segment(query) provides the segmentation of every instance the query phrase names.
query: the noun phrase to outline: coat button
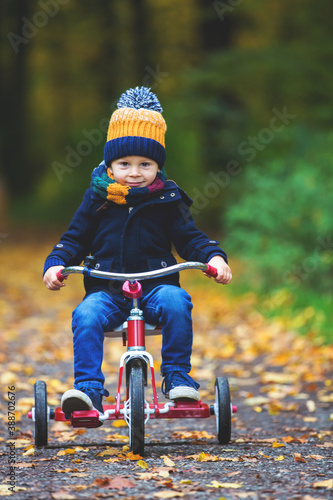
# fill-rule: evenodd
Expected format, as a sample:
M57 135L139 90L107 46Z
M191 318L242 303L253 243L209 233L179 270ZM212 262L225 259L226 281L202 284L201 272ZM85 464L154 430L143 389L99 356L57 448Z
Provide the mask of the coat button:
M55 246L58 248L62 248L63 246L64 245L60 243Z
M161 266L164 268L167 267L167 263L166 262L162 260L161 262Z
M98 270L100 267L100 263L98 263L95 265L95 269Z
M175 193L173 192L169 195L172 197L176 196L175 195Z
M164 200L162 199L166 198L162 195L160 197L160 199Z

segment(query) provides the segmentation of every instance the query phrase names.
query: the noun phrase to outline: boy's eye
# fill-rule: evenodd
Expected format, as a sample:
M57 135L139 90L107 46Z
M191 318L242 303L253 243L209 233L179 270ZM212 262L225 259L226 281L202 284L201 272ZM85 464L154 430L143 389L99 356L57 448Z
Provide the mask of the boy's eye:
M150 165L150 163L148 162L142 162L141 166L145 167L149 167Z
M125 162L120 162L120 165L124 167L127 167L129 165L128 162L127 162L123 161Z

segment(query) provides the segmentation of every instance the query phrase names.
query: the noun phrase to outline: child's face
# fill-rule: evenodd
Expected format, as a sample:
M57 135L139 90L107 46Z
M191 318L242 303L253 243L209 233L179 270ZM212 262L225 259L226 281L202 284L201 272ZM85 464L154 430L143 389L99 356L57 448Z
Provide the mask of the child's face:
M112 161L109 170L113 175L115 181L122 185L133 187L144 187L149 185L154 181L159 170L158 164L154 161L148 158L139 156L127 156Z

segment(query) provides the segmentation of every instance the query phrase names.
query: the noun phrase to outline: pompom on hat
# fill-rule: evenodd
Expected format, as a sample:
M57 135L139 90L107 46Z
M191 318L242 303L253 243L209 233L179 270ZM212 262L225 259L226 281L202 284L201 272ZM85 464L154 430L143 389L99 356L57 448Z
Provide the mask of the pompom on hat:
M142 156L153 159L162 169L166 159L165 142L166 123L162 115L163 110L156 95L146 87L137 87L128 90L121 95L117 105L118 109L113 113L110 120L104 152L104 159L107 166L115 159L131 155Z

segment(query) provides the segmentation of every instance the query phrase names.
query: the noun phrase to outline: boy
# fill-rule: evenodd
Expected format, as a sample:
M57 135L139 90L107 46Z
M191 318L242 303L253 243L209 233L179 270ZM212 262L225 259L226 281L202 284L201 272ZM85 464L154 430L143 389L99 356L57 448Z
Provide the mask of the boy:
M172 242L182 259L196 261L207 262L218 270L216 282L226 284L230 282L232 277L225 252L196 227L188 209L192 200L172 181L168 181L163 168L166 156L164 139L166 128L160 104L155 94L145 87L136 87L125 92L118 101L118 108L111 116L103 162L93 171L91 184L67 231L63 235L46 260L44 270L44 284L51 290L57 290L66 285L57 279L56 273L65 266L79 265L84 257L91 253L97 260L96 269L127 273L143 272L173 265L177 262L171 252ZM73 411L95 409L103 413L102 398L109 395L104 386L102 370L104 332L112 329L127 319L132 302L121 294L121 287L116 287L115 282L86 277L84 281L86 294L82 302L73 312L74 378L74 389L64 392L61 403L64 413L69 414ZM162 392L170 399L199 399L198 384L189 375L193 339L191 313L192 306L190 296L180 287L178 275L173 274L165 277L144 281L140 306L148 323L163 325L162 356L161 372L163 377Z

